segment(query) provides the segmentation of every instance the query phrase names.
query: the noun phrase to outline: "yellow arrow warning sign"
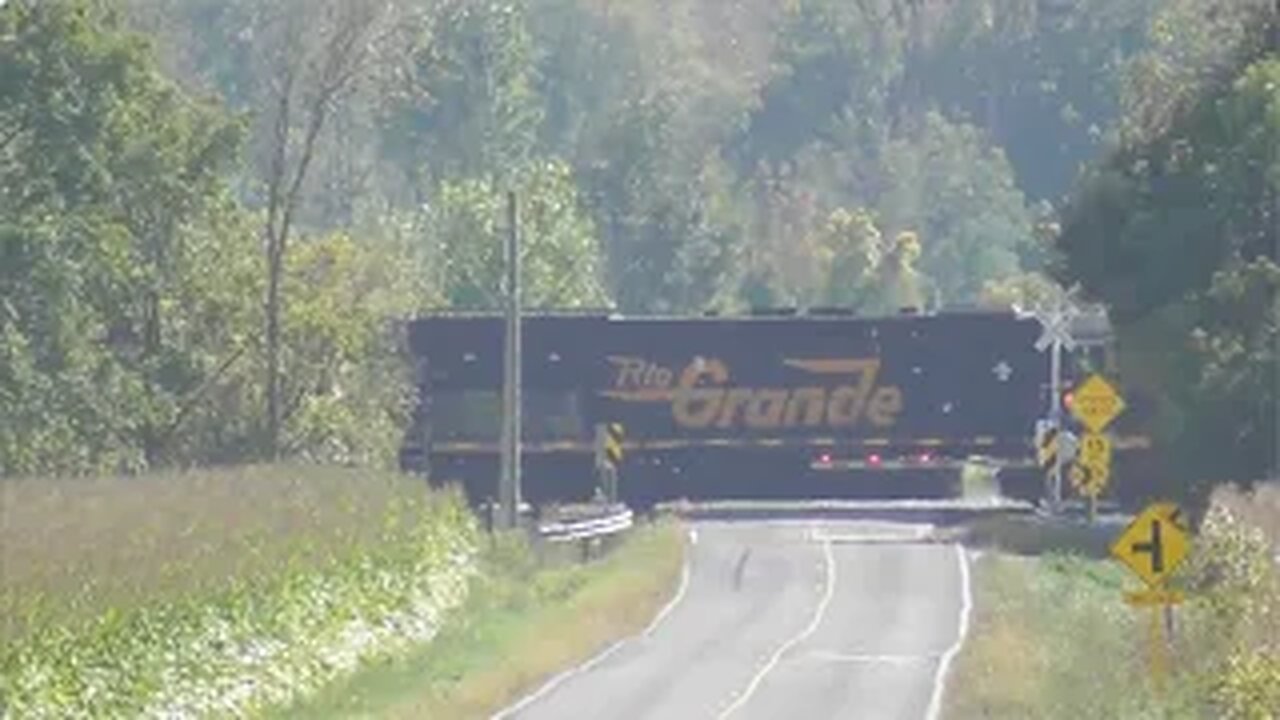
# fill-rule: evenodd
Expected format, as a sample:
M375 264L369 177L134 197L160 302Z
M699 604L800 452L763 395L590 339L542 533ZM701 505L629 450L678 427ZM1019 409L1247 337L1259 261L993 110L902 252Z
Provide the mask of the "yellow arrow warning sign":
M1179 508L1171 503L1155 503L1149 506L1130 523L1112 545L1110 553L1151 587L1158 588L1185 559L1189 551L1190 541L1188 531L1182 527Z

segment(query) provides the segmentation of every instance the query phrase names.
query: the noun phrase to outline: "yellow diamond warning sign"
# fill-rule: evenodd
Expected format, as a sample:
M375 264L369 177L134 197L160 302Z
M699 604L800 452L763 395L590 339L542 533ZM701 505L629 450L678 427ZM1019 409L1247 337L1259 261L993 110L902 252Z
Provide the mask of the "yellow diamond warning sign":
M1182 527L1179 509L1173 503L1153 503L1136 517L1112 545L1110 553L1152 587L1157 589L1187 556L1190 542L1188 532Z
M1098 433L1123 412L1126 406L1123 399L1109 382L1099 374L1092 375L1073 392L1072 404L1070 410L1072 415L1092 433Z

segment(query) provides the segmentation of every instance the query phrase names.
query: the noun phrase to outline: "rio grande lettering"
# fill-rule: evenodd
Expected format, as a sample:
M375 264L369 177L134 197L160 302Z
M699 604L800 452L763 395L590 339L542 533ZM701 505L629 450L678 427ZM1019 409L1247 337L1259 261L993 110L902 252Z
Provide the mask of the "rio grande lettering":
M880 429L894 425L903 408L903 396L898 386L875 386L881 364L877 358L840 361L840 384L829 386L805 386L789 388L731 386L729 369L718 358L692 362L682 371L673 386L674 372L639 358L612 358L616 371L613 396L632 401L669 402L674 420L679 426L693 429L745 427L755 429L787 427L854 427L864 419Z

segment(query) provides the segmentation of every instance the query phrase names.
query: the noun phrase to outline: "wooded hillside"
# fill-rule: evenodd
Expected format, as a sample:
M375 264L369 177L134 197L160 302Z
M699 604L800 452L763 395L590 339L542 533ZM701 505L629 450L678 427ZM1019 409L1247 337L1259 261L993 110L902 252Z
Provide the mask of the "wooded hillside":
M528 244L526 300L532 307L611 306L626 312L695 312L760 304L843 304L865 311L1014 300L1050 272L1116 307L1126 346L1167 398L1166 431L1176 439L1208 422L1233 451L1231 464L1209 463L1200 476L1247 477L1274 467L1277 137L1280 133L1274 7L1262 0L669 0L8 0L0 15L0 474L73 473L292 455L339 462L385 462L392 457L411 397L394 320L434 306L493 307L497 302L503 193L519 193Z

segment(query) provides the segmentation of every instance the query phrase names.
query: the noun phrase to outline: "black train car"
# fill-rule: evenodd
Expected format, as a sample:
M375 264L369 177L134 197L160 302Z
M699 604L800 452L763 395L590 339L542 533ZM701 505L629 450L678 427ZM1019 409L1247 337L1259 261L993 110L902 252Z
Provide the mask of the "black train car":
M1048 358L1033 347L1041 329L1036 321L996 311L870 318L819 315L679 318L557 314L528 316L523 322L523 374L522 495L531 504L585 500L594 490L592 441L596 422L621 422L628 436L619 492L626 503L641 507L670 499L948 496L956 490L959 468L969 457L984 456L1021 484L1019 495L1035 495L1043 485L1033 467L1031 440L1035 423L1048 405ZM420 404L402 455L402 465L439 483L462 482L473 502L497 495L504 320L498 315L444 314L415 320L410 326L410 346L418 364ZM1076 363L1066 362L1064 375L1069 388Z

